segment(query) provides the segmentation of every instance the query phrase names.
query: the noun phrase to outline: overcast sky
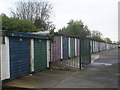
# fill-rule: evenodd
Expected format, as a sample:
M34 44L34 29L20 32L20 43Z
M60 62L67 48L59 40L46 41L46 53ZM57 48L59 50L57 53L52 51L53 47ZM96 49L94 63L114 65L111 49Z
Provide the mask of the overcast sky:
M100 31L103 35L104 37L108 37L112 40L117 41L118 39L118 1L120 0L46 0L53 4L53 15L52 20L53 20L57 30L67 25L68 22L72 19L77 20L81 20L83 21L85 25L87 25L90 30L96 30ZM9 8L15 6L15 3L13 3L19 0L0 0L0 13L4 13L8 15L9 15Z

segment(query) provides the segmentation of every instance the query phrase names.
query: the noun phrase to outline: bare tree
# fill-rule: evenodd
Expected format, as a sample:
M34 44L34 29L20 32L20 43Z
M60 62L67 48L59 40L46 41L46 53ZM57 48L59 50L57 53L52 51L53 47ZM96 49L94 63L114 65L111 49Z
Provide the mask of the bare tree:
M12 17L17 18L24 20L28 20L34 23L36 19L37 20L38 20L42 21L43 24L43 21L45 25L43 26L46 26L45 29L49 29L49 28L52 24L51 25L50 17L52 14L51 15L52 11L51 13L53 7L51 6L53 5L46 1L38 1L34 0L30 1L32 0L26 0L28 1L23 1L17 2L17 4L15 8L16 9L12 9L11 12ZM40 24L39 22L38 24Z

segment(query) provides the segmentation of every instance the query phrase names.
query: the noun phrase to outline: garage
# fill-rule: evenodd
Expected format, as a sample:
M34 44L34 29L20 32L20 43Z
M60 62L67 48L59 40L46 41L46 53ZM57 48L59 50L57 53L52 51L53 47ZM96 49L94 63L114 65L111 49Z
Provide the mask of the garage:
M35 39L34 40L34 72L39 72L45 70L47 67L47 40Z
M9 39L9 43L10 57L10 79L13 79L27 75L30 73L30 39L26 38L18 37L10 37Z
M63 58L64 60L68 59L68 38L67 37L63 37Z

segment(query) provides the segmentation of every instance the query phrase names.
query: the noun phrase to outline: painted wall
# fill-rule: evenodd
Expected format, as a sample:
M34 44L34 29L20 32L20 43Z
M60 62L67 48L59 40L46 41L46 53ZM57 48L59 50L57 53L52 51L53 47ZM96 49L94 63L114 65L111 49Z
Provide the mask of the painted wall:
M53 40L52 47L52 61L55 62L62 60L61 59L61 36L55 36Z

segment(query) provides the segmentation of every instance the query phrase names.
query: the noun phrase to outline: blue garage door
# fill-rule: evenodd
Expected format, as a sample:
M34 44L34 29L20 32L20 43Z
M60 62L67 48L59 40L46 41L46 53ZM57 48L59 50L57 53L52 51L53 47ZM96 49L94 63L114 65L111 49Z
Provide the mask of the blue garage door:
M21 38L10 37L10 42L9 40L10 48L10 78L11 80L16 78L24 76L30 73L30 40L29 39Z
M68 38L64 37L63 38L63 59L68 59Z

